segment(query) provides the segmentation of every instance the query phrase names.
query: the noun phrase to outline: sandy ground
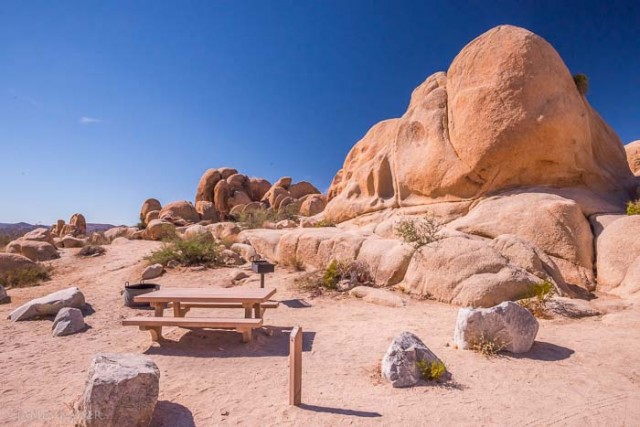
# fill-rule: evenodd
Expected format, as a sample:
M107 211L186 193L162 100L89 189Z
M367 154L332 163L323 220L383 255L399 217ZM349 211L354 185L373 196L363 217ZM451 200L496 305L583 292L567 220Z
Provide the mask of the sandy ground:
M81 394L92 355L101 352L129 352L148 355L161 369L160 395L152 426L283 425L418 425L631 426L640 424L640 306L631 304L603 316L576 320L543 320L535 345L528 355L487 358L471 351L461 351L449 346L458 308L433 302L411 301L403 308L382 307L347 297L310 297L292 285L296 272L281 270L267 278L267 286L277 288L276 300L303 300L311 306L297 309L294 301L266 313L265 323L273 327L273 337L257 331L252 343L242 344L238 333L223 331L192 331L165 327L165 343L153 345L148 333L120 325L121 319L135 314L136 310L123 307L120 290L126 280L136 279L142 269L141 257L157 245L151 242L134 241L108 248L106 256L81 260L71 255L78 250L66 250L62 258L54 262L56 276L43 286L9 291L13 301L0 307L0 426L72 426L69 403ZM446 385L396 389L381 381L377 372L380 361L393 337L405 330L413 331L446 363L454 379ZM5 316L24 301L70 286L79 286L95 313L85 318L91 329L73 336L52 338L50 320L10 323ZM294 325L301 325L304 331L303 376L303 407L288 407L288 330ZM172 271L153 281L171 287L222 286L230 270L226 269L199 271ZM222 315L242 317L243 312L226 309ZM259 287L257 276L244 286ZM207 313L193 310L189 317Z

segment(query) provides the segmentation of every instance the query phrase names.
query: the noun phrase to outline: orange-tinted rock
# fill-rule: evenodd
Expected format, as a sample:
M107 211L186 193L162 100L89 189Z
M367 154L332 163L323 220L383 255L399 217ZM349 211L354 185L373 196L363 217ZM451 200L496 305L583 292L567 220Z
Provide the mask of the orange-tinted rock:
M141 208L139 217L141 222L147 223L146 220L148 213L152 211L160 211L162 208L161 203L157 199L151 198L144 201Z
M268 192L272 185L267 180L258 178L249 178L248 183L249 195L253 201L258 201L263 200L264 195Z
M222 175L218 169L208 169L202 176L199 182L196 193L195 200L196 202L203 201L214 202L214 189L217 183L222 179Z
M631 170L636 176L640 176L640 140L637 140L625 145L625 150L628 164Z
M187 201L176 201L166 205L160 212L159 218L173 223L182 222L178 220L181 220L188 223L196 223L200 221L200 217L193 204Z
M310 183L306 181L301 181L291 185L288 190L292 198L296 199L300 199L304 196L312 194L320 194L320 191L314 186Z

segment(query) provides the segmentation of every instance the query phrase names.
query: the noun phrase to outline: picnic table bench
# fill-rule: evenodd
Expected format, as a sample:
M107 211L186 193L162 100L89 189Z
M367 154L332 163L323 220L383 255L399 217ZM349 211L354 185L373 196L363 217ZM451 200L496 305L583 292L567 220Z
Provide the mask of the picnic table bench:
M278 301L269 301L269 298L275 294L276 289L226 289L204 288L167 288L135 297L135 302L148 302L155 310L155 317L134 317L122 320L122 324L126 326L138 326L142 330L150 331L153 342L162 339L162 326L175 326L189 328L234 329L241 333L243 342L250 342L253 329L262 327L263 323L262 317L266 309L278 307ZM233 318L203 317L185 318L186 313L192 308L245 308L245 318ZM163 317L164 309L168 304L172 306L174 317Z

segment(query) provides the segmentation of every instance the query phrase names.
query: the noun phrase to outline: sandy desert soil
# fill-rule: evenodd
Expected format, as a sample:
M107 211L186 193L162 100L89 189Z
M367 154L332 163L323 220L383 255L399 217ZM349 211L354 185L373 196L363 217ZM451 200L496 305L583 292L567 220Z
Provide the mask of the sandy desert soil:
M148 333L120 325L120 321L137 311L123 307L120 290L126 280L136 279L143 267L141 258L158 244L139 240L109 247L106 256L80 260L72 255L78 250L65 250L63 257L55 262L56 276L43 286L9 291L13 301L0 307L0 426L71 426L70 402L81 394L91 358L98 352L129 352L151 356L161 370L160 395L152 426L283 425L520 425L529 426L552 425L637 425L640 421L640 307L632 303L601 298L594 302L608 308L609 313L595 318L542 320L536 343L529 354L515 357L507 355L488 359L479 354L449 347L458 308L434 302L410 301L404 309L378 306L348 297L311 297L293 286L294 272L281 269L267 279L267 285L277 288L276 299L288 302L276 310L267 311L265 322L275 330L272 337L258 331L252 343L242 345L238 333L221 331L192 331L165 327L166 343L152 344ZM414 332L446 363L454 378L448 385L395 389L381 381L376 369L392 338L405 329ZM73 336L52 338L50 320L12 323L5 319L9 312L27 300L70 286L79 286L95 312L85 319L91 329ZM290 407L287 403L288 371L288 330L297 323L305 332L303 360L303 407ZM199 271L172 271L153 281L171 287L223 286L230 271L226 269ZM295 300L305 300L311 307L298 308ZM258 287L257 276L243 286ZM188 315L195 316L205 314L194 310Z

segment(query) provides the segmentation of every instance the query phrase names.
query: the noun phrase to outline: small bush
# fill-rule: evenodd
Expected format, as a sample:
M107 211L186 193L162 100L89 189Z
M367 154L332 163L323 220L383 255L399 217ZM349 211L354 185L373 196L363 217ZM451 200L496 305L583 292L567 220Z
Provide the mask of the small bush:
M340 267L339 263L334 259L329 265L325 271L322 278L322 284L325 288L330 289L336 289L337 285L341 278Z
M518 301L518 304L530 311L535 317L546 317L546 303L555 293L555 289L553 285L550 281L546 280L545 281L535 284L529 292L525 294L524 298Z
M631 201L628 202L626 207L626 211L627 215L639 215L640 213L640 198L639 200Z
M587 93L589 89L589 81L588 77L584 74L578 73L573 76L574 81L578 90L581 95L585 96Z
M37 263L36 265L9 272L0 273L0 283L9 288L15 288L33 286L37 286L42 282L50 279L52 268L43 266Z
M478 341L473 344L472 350L477 352L487 357L492 357L497 355L501 351L505 348L506 344L502 343L492 340L486 338L483 334Z
M136 224L136 226L139 230L143 230L146 229L147 225L145 222L141 221Z
M78 252L77 256L80 257L90 257L102 255L102 254L106 253L106 249L104 247L96 245L89 245L85 246Z
M298 219L295 210L295 206L291 205L292 206L287 206L281 211L277 212L270 208L268 209L251 209L247 211L239 213L233 215L233 219L237 222L242 224L246 229L254 229L263 228L265 222L278 222L284 220L292 220L297 222Z
M198 235L183 239L175 238L164 243L162 247L144 258L150 264L154 264L158 263L166 266L170 261L174 261L183 266L192 266L196 265L213 266L220 263L220 250L218 244L210 239L205 235Z
M446 372L446 366L442 361L438 360L430 363L425 359L421 359L416 364L420 372L422 379L426 381L436 381L443 377Z
M403 219L396 224L395 233L407 243L411 244L417 248L436 241L440 239L439 233L442 225L432 216L427 214L423 218L417 219Z
M338 289L338 284L345 279L349 282L349 288L360 285L373 285L373 279L367 264L359 261L351 262L340 262L333 259L325 270L312 272L296 279L295 282L301 290L321 292L322 289L335 290L347 290L345 289Z
M335 223L325 219L323 219L318 221L313 224L313 227L318 228L331 227L335 227Z

